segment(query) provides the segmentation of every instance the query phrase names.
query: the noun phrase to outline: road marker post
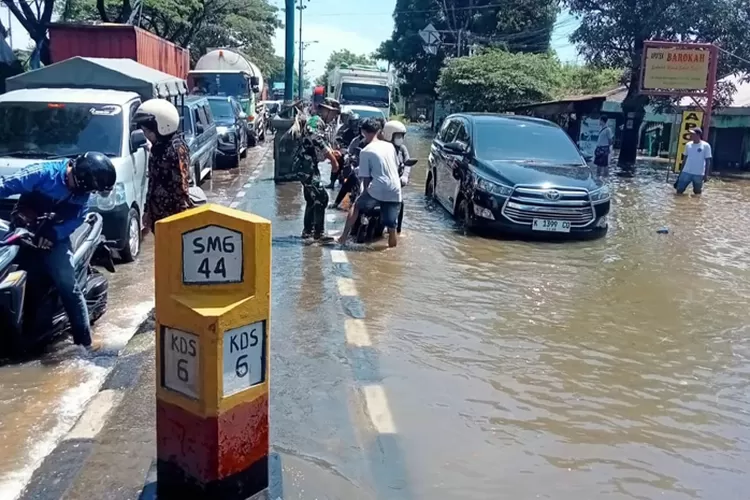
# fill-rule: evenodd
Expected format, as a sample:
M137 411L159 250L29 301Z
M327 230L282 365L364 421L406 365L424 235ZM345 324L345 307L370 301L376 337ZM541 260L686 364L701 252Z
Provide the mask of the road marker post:
M269 487L269 354L271 251L271 224L267 219L210 203L157 222L155 266L156 304L157 496L161 499L204 499L243 500Z

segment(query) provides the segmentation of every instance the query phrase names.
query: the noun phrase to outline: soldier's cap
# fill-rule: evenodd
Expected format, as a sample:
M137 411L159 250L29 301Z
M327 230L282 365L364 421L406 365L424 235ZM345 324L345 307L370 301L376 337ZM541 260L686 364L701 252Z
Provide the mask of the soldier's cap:
M325 108L334 111L340 111L341 107L339 102L335 99L331 98L325 98L323 102L319 104L319 107Z
M701 128L700 127L696 127L691 129L690 128L690 132L694 133L701 137L703 136L703 132Z

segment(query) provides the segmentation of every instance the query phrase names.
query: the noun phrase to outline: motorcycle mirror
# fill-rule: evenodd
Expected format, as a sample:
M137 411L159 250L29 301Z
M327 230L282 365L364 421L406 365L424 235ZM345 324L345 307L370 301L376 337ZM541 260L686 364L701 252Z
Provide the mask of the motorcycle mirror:
M409 159L404 162L404 166L409 167L411 167L418 163L418 160L416 159Z
M99 244L92 257L92 264L99 265L103 266L108 272L112 273L116 272L112 255L111 249L107 245L105 241Z

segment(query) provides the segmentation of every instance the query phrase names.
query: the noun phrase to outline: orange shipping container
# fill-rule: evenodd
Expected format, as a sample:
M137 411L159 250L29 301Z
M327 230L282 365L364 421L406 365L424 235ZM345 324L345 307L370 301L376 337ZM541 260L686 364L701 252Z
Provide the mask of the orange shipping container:
M90 25L55 23L49 26L50 49L52 62L58 62L76 56L110 58L128 58L155 69L186 80L190 65L189 51L140 28L131 25L113 24Z

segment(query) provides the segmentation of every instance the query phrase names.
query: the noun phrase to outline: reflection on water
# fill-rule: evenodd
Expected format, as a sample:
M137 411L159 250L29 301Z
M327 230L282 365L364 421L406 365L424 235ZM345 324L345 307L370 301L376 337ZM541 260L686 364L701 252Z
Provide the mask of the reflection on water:
M351 259L368 312L368 327L379 347L395 418L408 446L408 464L424 497L447 498L501 498L747 498L745 472L750 470L750 350L747 301L750 289L750 183L711 181L702 197L675 197L662 172L631 179L611 177L614 202L610 233L606 238L591 242L552 244L497 240L462 236L442 208L427 204L422 196L428 141L411 137L411 155L420 158L406 196L405 234L400 248L377 257L352 251ZM661 226L669 227L669 234L656 234Z

